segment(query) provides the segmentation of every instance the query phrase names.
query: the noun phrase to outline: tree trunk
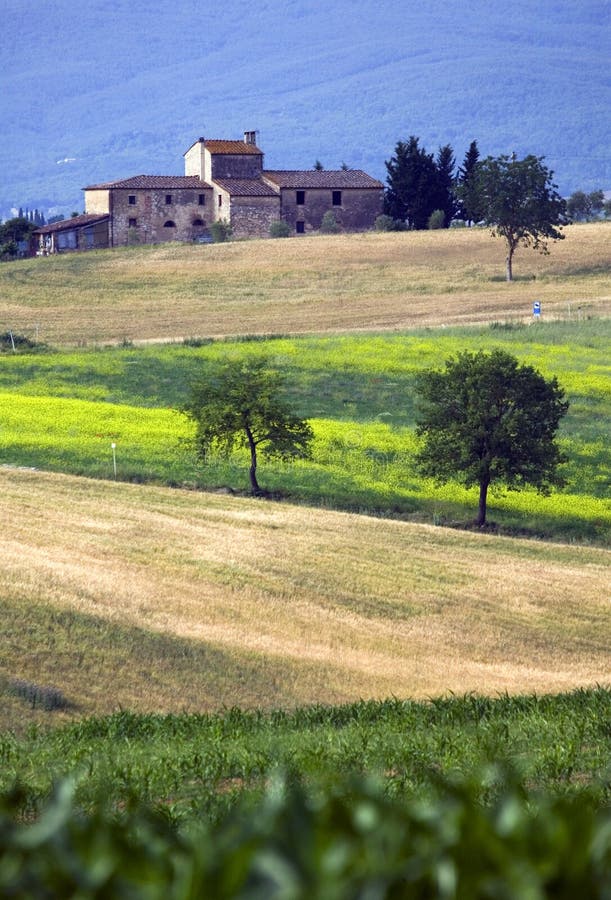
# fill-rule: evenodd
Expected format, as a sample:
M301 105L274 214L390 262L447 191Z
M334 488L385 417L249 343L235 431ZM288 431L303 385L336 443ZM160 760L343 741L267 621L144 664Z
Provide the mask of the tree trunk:
M508 249L506 260L506 281L510 282L513 280L512 267L512 263L515 247L511 244L509 244Z
M252 433L248 427L246 427L246 432L250 451L251 461L249 473L252 494L260 494L262 493L256 477L257 459L256 445Z
M486 479L480 482L479 502L478 513L475 524L479 527L483 527L486 522L487 493L490 480Z

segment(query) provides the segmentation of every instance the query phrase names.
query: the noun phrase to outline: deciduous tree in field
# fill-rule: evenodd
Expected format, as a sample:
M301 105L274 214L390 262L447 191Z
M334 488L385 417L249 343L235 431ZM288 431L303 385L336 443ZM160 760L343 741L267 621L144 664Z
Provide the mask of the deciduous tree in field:
M530 155L521 160L504 155L495 158L490 156L477 165L469 180L466 198L469 204L478 211L484 222L492 228L492 234L504 238L507 247L506 266L506 277L509 282L513 279L513 257L518 245L530 247L542 253L548 253L547 241L564 239L560 226L567 223L565 202L556 191L556 185L552 183L553 173L543 163L543 158Z
M229 359L208 366L191 388L191 397L182 409L196 424L195 442L198 455L205 460L213 449L229 454L236 447L246 447L250 454L250 482L252 493L259 495L263 493L257 479L258 454L286 459L307 456L313 433L309 424L291 412L284 391L284 377L266 358L233 360Z
M469 487L479 485L479 505L476 523L480 527L486 524L487 494L491 483L501 483L511 489L519 489L530 484L545 494L552 485L560 485L564 482L557 470L564 458L555 440L560 419L565 415L568 405L555 377L547 380L531 366L519 364L516 358L502 350L494 350L490 353L463 353L446 361L445 370L424 372L417 379L418 403L417 433L424 441L416 459L420 472L442 482L455 479Z

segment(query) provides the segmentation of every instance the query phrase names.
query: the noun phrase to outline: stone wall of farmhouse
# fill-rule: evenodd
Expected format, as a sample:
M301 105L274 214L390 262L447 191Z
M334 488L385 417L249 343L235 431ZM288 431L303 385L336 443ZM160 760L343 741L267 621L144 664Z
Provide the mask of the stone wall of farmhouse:
M231 217L232 233L234 237L264 237L269 236L271 222L280 218L280 205L279 198L268 196L266 197L232 197L231 202Z
M206 231L207 227L214 219L213 193L211 188L189 189L168 188L159 190L115 189L111 191L112 232L111 239L113 247L133 243L157 243L167 241L191 241ZM200 204L201 195L205 200ZM200 220L204 224L197 224Z
M358 231L372 228L378 215L383 212L383 193L381 189L342 189L339 193L341 202L334 206L333 199L334 191L327 189L308 189L301 191L283 188L281 192L282 217L297 231L297 223L303 223L303 231L319 230L325 212L331 210L341 228L348 231ZM298 198L303 200L303 203L297 203Z
M206 151L210 161L210 173L207 166L204 173L206 181L212 180L230 178L245 179L260 178L262 169L262 156L257 154L249 155L211 154Z

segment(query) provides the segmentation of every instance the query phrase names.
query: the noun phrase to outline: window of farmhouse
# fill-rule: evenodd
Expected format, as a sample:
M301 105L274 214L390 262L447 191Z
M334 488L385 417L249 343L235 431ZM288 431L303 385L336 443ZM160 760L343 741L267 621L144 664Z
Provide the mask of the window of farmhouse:
M301 234L305 233L305 223L302 221L297 221L296 224L296 233Z
M305 203L305 191L301 190L297 191L296 192L296 205L304 205Z
M198 204L201 206L205 205L206 198L206 194L199 194L198 200Z
M342 192L338 190L332 192L332 206L342 206Z
M193 226L197 226L200 227L204 225L204 221L200 218L195 218L193 222Z
M136 195L128 195L128 201L129 205L135 205L136 203Z
M133 228L137 227L137 219L135 218L129 218L128 223L128 227Z
M166 194L165 197L165 204L168 205L172 204L172 195L170 194Z
M166 228L175 228L176 226L174 221L170 220L169 220L165 222L163 227Z

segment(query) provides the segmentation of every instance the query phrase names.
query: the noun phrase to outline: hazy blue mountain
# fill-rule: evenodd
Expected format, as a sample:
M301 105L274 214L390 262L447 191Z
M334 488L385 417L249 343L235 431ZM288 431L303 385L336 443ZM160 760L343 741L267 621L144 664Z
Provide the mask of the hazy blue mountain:
M515 0L511 3L452 0L334 0L333 4L305 0L223 0L86 0L47 0L27 4L20 0L2 0L0 103L3 125L0 146L0 215L8 216L11 205L65 211L82 208L82 186L137 174L182 174L184 152L197 137L240 138L244 130L257 129L267 168L310 168L318 158L326 168L339 168L343 162L385 180L385 165L397 141L415 134L430 153L449 141L460 162L471 140L477 139L482 155L513 152L544 155L565 195L576 189L611 188L610 134L611 110L611 4L605 0Z

